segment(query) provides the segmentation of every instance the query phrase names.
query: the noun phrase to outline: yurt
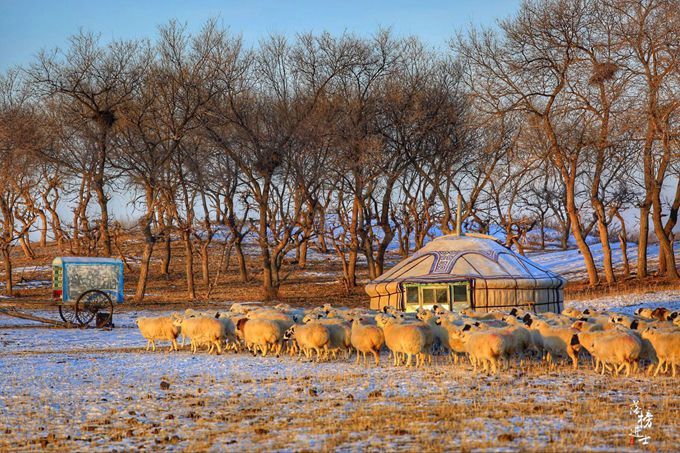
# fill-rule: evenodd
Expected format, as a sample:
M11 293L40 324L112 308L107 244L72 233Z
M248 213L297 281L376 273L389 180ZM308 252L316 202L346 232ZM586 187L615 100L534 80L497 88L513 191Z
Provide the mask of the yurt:
M468 308L483 312L495 309L506 310L516 307L536 312L551 312L560 313L563 308L563 288L565 281L561 276L512 251L490 236L469 233L465 234L457 233L436 238L418 251L367 285L366 291L370 297L370 307L378 310L388 305L405 311L415 311L418 307L429 308L436 304L455 311Z

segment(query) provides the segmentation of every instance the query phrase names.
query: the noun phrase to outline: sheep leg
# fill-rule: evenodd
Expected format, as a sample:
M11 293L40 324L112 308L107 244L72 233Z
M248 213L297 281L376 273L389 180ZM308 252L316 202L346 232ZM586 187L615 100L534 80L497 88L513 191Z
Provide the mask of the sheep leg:
M627 365L625 364L627 363L623 362L618 366L616 367L615 371L616 375Z
M654 375L656 377L658 374L662 366L664 361L663 360L659 360L659 362L656 368Z
M647 368L646 375L649 376L651 375L654 369L654 363L650 363L648 367Z
M577 370L578 368L578 357L573 348L569 348L568 347L567 352L572 361L572 365L574 370Z
M672 377L676 377L676 369L677 363L675 362L674 361L671 365L672 373Z
M222 351L221 345L219 340L215 343L217 348L218 354L219 355L221 355Z
M172 342L172 346L171 350L177 351L178 349L176 339L173 339Z
M151 340L147 340L147 346L146 351L149 351L151 343Z
M379 366L380 362L379 357L379 352L375 350L370 351L373 353L375 361L375 365L378 366Z

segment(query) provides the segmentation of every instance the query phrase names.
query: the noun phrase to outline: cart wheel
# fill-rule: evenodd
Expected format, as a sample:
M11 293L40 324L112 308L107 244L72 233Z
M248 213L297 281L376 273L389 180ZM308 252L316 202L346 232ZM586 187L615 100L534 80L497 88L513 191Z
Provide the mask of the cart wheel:
M59 305L59 313L61 318L64 322L68 324L75 325L79 323L76 316L76 309L74 305Z
M98 290L88 290L80 295L76 303L76 317L81 327L87 326L96 316L98 312L107 314L108 317L103 324L107 324L111 321L113 313L113 302L107 294Z

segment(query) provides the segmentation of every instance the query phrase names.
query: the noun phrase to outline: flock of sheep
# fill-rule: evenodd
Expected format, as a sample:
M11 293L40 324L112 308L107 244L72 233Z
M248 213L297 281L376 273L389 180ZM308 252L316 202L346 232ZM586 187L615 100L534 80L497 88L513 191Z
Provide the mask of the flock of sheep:
M580 353L588 353L596 371L620 373L625 367L627 376L641 366L647 367L647 374L667 373L670 365L673 378L680 363L680 315L663 308L637 310L634 317L605 311L565 309L561 314L524 312L514 308L508 312L496 311L481 314L468 309L455 314L438 306L415 313L404 313L387 307L381 312L364 309L343 309L328 305L311 309L293 308L286 304L268 307L233 304L228 312L199 312L189 309L182 315L176 313L169 317L137 318L137 324L143 337L148 340L147 349L156 348L155 341L171 341L170 351L178 349L177 338L182 335L182 348L186 338L190 338L192 352L207 346L209 352L221 353L223 348L239 351L245 348L254 354L282 353L297 354L320 361L341 356L348 360L355 350L357 365L362 355L364 365L368 354L372 355L376 365L380 363L380 352L384 345L390 351L394 365L419 366L432 363L433 358L446 357L456 364L466 357L476 370L481 366L485 372L496 373L510 364L510 360L543 360L552 368L562 358L571 360L574 369L578 368Z

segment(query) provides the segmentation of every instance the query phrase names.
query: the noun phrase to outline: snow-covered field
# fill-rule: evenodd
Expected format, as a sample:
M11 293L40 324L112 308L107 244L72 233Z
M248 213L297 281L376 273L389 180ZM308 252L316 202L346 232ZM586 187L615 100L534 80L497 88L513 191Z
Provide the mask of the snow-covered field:
M130 311L117 314L113 331L48 328L29 321L0 317L0 434L0 450L129 450L133 448L203 451L259 450L276 451L332 449L351 450L425 450L494 449L517 451L527 449L557 451L577 450L638 451L628 443L636 421L629 411L635 399L655 416L653 427L646 431L655 449L672 450L680 437L678 378L635 376L628 378L596 375L586 363L577 373L566 367L550 372L536 363L517 365L495 377L473 372L469 365L438 364L425 369L394 368L384 355L380 368L341 361L317 364L285 356L279 358L227 353L220 356L167 351L145 352L145 341L134 327L134 318L160 312ZM680 308L680 291L571 302L567 306L607 308L627 313L642 305ZM55 316L55 312L35 311L38 315Z
M566 366L550 372L535 362L518 364L494 377L473 372L469 365L438 364L418 370L392 367L384 352L381 367L366 367L343 361L317 364L286 356L278 358L229 353L220 356L161 351L148 352L134 322L138 316L156 316L170 312L127 309L115 315L113 331L49 328L35 322L0 316L0 451L165 450L215 451L368 450L444 450L639 451L640 445L629 442L637 421L630 408L634 401L654 416L653 426L643 433L650 436L650 450L675 451L680 434L678 378L637 375L627 378L596 375L585 361L576 373ZM680 311L680 289L567 301L566 307L603 309L630 314L640 307L662 306ZM573 280L586 276L581 255L575 250L532 254L531 259ZM48 266L17 269L29 279L23 285L50 286L42 273L50 271ZM338 276L329 271L307 270L300 273L321 283L335 283ZM34 315L59 319L55 309L33 310ZM337 256L313 253L309 260L335 260ZM596 243L593 248L596 261L601 261L601 251ZM620 249L614 248L615 265L621 262ZM628 249L629 259L634 263L636 248ZM247 247L247 253L257 253L256 247ZM658 254L652 245L649 256Z

